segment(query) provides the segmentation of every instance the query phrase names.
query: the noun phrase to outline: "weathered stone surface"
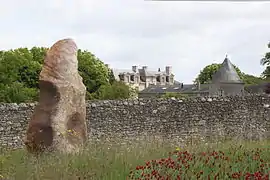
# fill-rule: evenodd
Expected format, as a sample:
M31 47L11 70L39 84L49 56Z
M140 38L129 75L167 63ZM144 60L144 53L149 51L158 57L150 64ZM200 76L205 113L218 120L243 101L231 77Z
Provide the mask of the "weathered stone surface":
M252 95L243 97L205 97L204 100L200 97L193 99L153 99L124 100L106 101L90 101L86 103L87 107L87 121L89 133L89 137L96 139L118 135L124 138L132 138L144 135L159 135L170 138L176 138L180 140L184 140L191 137L199 137L203 140L209 137L216 138L232 137L237 139L256 140L270 139L270 96L260 95ZM15 148L23 147L22 138L25 132L26 126L33 111L33 107L37 104L0 104L0 146ZM206 101L210 98L213 101ZM133 139L129 141L133 142Z
M29 152L42 152L45 148L49 150L55 150L63 152L75 152L79 151L80 147L86 140L87 133L86 126L86 112L85 97L86 89L78 72L77 47L73 40L69 39L65 39L57 42L48 50L44 62L39 78L40 95L39 102L35 108L31 119L30 120L26 133L25 144Z

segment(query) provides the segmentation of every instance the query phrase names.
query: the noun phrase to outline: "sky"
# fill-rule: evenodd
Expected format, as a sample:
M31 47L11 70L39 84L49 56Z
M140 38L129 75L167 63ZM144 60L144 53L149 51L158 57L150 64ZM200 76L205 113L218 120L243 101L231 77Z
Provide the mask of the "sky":
M80 49L89 50L105 63L109 64L111 68L130 69L132 65L142 66L146 65L151 70L163 69L167 66L171 66L176 80L185 83L191 83L205 66L214 63L222 63L227 53L231 61L246 73L259 76L264 69L260 64L260 60L268 50L267 45L270 40L270 2L192 2L127 0L26 0L0 0L0 24L0 50L7 50L22 47L28 47L39 46L50 47L58 40L68 38L74 39Z

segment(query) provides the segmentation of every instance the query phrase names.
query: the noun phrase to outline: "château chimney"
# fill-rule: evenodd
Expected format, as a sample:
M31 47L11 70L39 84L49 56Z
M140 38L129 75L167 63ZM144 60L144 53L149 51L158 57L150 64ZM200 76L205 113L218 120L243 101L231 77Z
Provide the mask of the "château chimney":
M132 66L132 71L136 73L137 71L137 66Z
M166 66L165 69L167 75L170 75L172 72L172 67L170 66Z

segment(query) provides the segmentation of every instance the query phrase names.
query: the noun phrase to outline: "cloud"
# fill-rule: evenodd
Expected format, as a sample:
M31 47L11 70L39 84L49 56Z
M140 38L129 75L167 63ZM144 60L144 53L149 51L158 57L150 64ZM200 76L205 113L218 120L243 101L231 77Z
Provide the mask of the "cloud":
M177 79L186 83L192 82L203 67L214 62L222 62L227 52L232 62L243 71L250 74L259 75L264 69L259 63L260 59L267 50L266 46L270 39L270 25L269 21L270 15L270 3L264 2L248 2L243 3L227 2L167 2L128 0L109 0L97 1L79 0L75 1L67 0L54 0L42 1L30 0L26 1L10 0L1 4L0 11L1 17L5 17L2 23L0 31L0 49L7 49L25 46L50 46L59 39L69 37L74 38L80 48L89 50L106 63L115 68L129 68L133 65L147 65L151 69L165 68L166 65L172 65Z

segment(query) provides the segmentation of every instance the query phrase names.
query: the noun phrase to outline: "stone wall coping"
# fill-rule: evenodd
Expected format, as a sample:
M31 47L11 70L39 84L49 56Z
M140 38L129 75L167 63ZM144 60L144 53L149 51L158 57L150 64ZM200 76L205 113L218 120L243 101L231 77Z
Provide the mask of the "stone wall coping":
M143 105L149 103L156 102L165 103L170 102L187 103L206 102L219 101L223 101L227 102L253 98L265 99L270 98L270 95L264 94L251 94L253 95L237 96L211 96L195 97L189 98L191 97L177 98L173 97L169 98L147 98L131 99L111 100L92 100L86 101L87 107L94 107L107 104L110 105ZM0 111L14 110L23 109L34 108L37 104L37 102L33 102L29 103L0 103Z

